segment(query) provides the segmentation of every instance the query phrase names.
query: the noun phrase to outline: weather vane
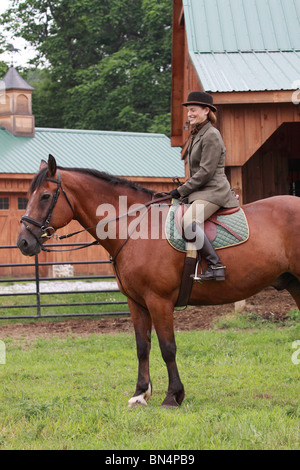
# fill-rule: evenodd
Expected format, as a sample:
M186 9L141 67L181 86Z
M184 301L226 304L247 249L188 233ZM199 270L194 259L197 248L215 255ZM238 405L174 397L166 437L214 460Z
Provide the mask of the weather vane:
M16 48L15 48L13 44L9 43L7 46L7 50L11 53L11 66L14 66L14 54L19 52L21 50Z

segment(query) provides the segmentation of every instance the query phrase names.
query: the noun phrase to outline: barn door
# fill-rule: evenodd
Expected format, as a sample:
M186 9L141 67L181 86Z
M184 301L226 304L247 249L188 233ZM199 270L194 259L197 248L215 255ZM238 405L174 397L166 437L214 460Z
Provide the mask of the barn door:
M293 159L289 160L289 177L290 189L289 194L292 195L300 197L300 159Z
M15 246L20 226L20 219L24 212L27 201L24 194L14 193L8 193L0 192L0 246ZM30 267L24 267L16 266L16 264L21 263L29 264L33 262L33 260L22 255L19 249L0 248L0 263L3 267L0 268L0 278L15 277L20 276L22 277L34 274L34 268ZM8 264L14 264L15 266L4 266Z

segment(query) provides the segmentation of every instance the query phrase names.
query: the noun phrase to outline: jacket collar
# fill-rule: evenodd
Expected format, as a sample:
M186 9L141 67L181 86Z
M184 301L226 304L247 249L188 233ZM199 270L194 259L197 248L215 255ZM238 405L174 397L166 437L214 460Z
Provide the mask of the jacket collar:
M189 150L195 145L206 132L212 125L210 121L202 127L198 133L194 138L189 147Z
M208 129L212 126L211 122L210 121L204 125L200 130L196 137L197 138L203 136Z

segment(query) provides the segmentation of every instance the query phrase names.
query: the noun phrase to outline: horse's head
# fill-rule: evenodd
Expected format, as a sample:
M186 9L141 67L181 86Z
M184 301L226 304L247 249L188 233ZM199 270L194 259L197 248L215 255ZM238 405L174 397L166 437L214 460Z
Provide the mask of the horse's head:
M57 229L63 227L72 220L74 213L72 206L67 195L62 187L60 171L57 168L55 157L49 155L48 163L44 161L41 161L40 170L33 180L29 192L29 199L25 215L21 219L21 227L18 235L17 244L19 248L24 255L31 256L37 254L41 251L43 243L52 236Z

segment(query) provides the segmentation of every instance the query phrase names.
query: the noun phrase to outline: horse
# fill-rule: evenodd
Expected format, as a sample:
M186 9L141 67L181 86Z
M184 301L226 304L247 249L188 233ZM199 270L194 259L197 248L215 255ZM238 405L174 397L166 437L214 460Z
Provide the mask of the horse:
M111 254L119 289L127 298L135 333L138 362L138 376L134 393L127 406L146 405L152 393L152 383L150 379L149 360L152 327L154 326L157 335L162 356L168 372L168 387L162 406L168 408L177 407L182 404L185 394L176 363L176 346L173 321L174 308L178 297L185 257L184 253L175 250L164 237L148 237L120 236L121 226L126 221L127 227L131 226L131 234L137 231L136 212L126 212L127 220L120 208L120 200L126 196L128 207L145 207L148 215L154 211L153 192L130 181L97 170L58 167L54 157L49 156L48 162L42 161L39 172L35 176L30 187L26 212L22 219L17 241L17 245L24 255L33 256L45 248L44 243L57 230L65 226L74 218ZM257 293L264 288L271 285L279 290L287 289L300 309L300 246L299 242L300 224L300 198L285 195L264 199L243 206L250 229L250 239L244 244L219 250L219 256L227 268L225 282L207 281L201 284L194 282L188 305L214 305L230 303L245 299ZM108 227L112 225L116 226L112 232L115 236L98 236L104 226ZM110 208L114 209L112 219L103 216L108 214Z

